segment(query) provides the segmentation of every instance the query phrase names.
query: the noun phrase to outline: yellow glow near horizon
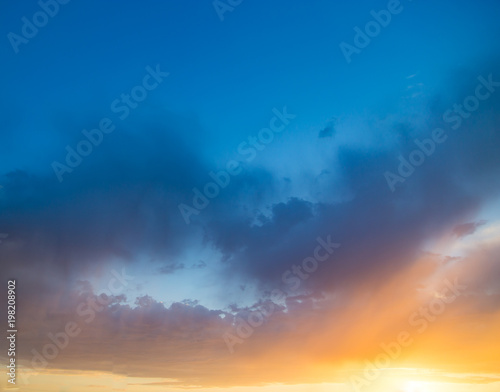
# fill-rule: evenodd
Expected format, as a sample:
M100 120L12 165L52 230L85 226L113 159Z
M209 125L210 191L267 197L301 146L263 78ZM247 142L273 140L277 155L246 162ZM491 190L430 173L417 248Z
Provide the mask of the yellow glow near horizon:
M420 392L427 391L429 390L425 388L426 386L428 387L427 383L422 382L418 381L411 381L407 382L403 390L405 391L403 392Z
M23 386L19 385L19 392L50 392L57 390L57 386L65 385L64 392L103 392L113 389L134 392L150 391L155 392L168 392L194 390L201 392L354 392L353 386L348 383L323 383L290 385L276 384L261 386L254 386L219 388L215 387L209 388L194 386L173 386L172 379L150 378L137 378L93 372L70 372L58 371L52 372L49 371L33 376L29 385ZM434 376L455 378L454 382L429 381L429 379L418 380L427 376L414 374L410 376L401 374L408 372L414 373L415 369L392 369L387 376L368 386L362 388L360 392L498 392L500 388L500 382L486 382L467 380L451 374L434 374Z

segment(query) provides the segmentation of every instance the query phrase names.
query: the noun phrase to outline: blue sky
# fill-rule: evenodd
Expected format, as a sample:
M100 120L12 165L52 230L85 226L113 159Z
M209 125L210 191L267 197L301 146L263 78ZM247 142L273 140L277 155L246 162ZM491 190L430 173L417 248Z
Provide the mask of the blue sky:
M303 126L321 124L333 116L359 112L363 108L397 98L406 87L406 76L418 73L419 80L430 93L441 92L442 75L452 70L470 66L473 59L486 55L493 37L498 36L498 25L489 5L475 6L467 2L441 2L430 9L425 2L403 3L404 9L380 35L348 65L343 59L339 46L341 41L352 42L354 26L362 26L371 18L369 11L383 8L386 4L368 1L340 7L333 2L319 1L312 5L280 1L263 9L262 4L243 2L220 23L211 2L193 3L159 2L141 6L134 2L116 3L70 2L26 45L22 45L16 56L6 38L1 48L4 68L2 81L9 110L23 114L23 131L39 135L42 128L51 133L70 124L55 124L55 117L78 117L82 110L105 114L112 100L123 91L135 85L146 65L159 64L171 74L169 80L147 102L143 111L164 109L196 116L211 135L211 147L225 151L247 134L260 127L273 106L286 105L301 113L297 123ZM35 2L9 3L9 12L2 12L2 24L6 32L20 33L22 16L31 16L38 8ZM38 143L56 144L58 138L35 137L29 151L35 153Z

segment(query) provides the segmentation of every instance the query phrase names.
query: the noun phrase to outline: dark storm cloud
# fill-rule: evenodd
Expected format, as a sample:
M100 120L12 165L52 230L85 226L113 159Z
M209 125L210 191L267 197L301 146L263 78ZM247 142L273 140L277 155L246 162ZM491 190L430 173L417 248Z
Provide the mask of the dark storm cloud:
M349 200L330 204L297 199L275 204L269 217L261 216L258 224L251 214L236 214L230 209L223 211L206 227L207 235L231 262L232 268L268 286L280 285L282 274L293 264L299 264L303 258L312 255L316 237L330 235L333 241L343 244L314 277L305 281L303 287L316 290L335 290L349 287L354 290L356 286L365 283L380 285L389 277L415 261L426 241L444 233L451 233L455 226L472 216L500 190L500 155L498 151L500 144L500 89L487 100L455 131L443 119L443 113L455 103L461 104L467 96L473 94L482 71L485 78L498 67L491 66L489 72L483 67L477 73L472 71L454 83L460 85L451 102L434 99L429 107L431 114L427 121L428 128L415 130L410 124L394 123L395 131L401 134L394 149L380 151L376 145L370 150L341 146L334 165L323 169L339 172L342 187L348 188L353 195ZM385 171L398 167L398 154L407 157L415 149L414 138L427 139L436 125L446 130L447 138L425 162L392 193L383 175ZM500 74L493 74L493 80L500 80Z
M154 258L159 255L174 255L181 251L188 237L192 232L185 227L177 210L177 204L194 183L201 181L206 170L206 164L202 162L196 142L191 143L191 137L200 131L195 123L174 117L161 122L142 120L132 128L117 129L89 156L72 173L67 174L64 183L58 182L48 163L46 174L34 174L26 170L14 170L4 174L0 208L2 215L1 230L9 233L12 246L1 247L2 261L12 257L27 264L39 263L72 269L90 263L95 263L114 257L129 261L136 259L142 255ZM64 148L60 152L64 158Z
M379 284L414 260L427 240L464 222L498 190L500 159L499 115L500 93L481 103L480 108L455 131L443 123L442 115L454 102L460 102L473 91L480 71L461 78L453 102L442 102L439 98L431 100L428 128L415 131L410 123L394 122L394 131L400 135L394 148L381 150L378 146L360 149L345 145L338 147L338 155L321 170L337 174L331 188L349 189L350 199L330 203L294 197L279 201L279 180L270 169L243 165L243 170L193 221L193 225L185 225L177 208L178 204L192 198L192 188L206 184L208 171L215 169L202 149L203 131L196 122L175 117L154 121L141 116L128 126L115 131L60 184L53 173L44 176L24 170L13 170L4 177L4 193L0 201L3 217L1 231L10 234L0 249L2 260L15 260L24 264L56 267L53 273L72 274L89 264L116 258L132 262L145 258L159 260L166 256L178 256L203 233L206 246L214 246L221 252L229 271L267 286L280 286L282 273L313 253L317 237L330 238L342 246L313 278L305 281L303 287L318 290L333 290L367 282ZM413 137L428 138L434 126L443 126L449 138L392 193L383 175L384 171L397 169L399 155L407 157L415 147ZM158 267L171 274L182 265L173 260Z
M2 179L3 188L0 192L0 232L9 234L0 248L0 260L7 273L18 274L22 269L27 281L30 271L50 269L53 275L66 279L78 277L91 266L118 260L130 263L152 260L159 265L161 273L173 273L181 269L203 269L207 263L185 264L177 259L199 239L201 232L199 225L217 216L222 211L231 210L235 213L267 198L273 191L274 178L266 169L242 165L243 171L202 214L197 224L186 226L177 206L191 197L193 187L202 185L209 179L208 172L217 169L201 150L207 145L203 130L194 119L170 115L146 116L135 113L137 117L107 136L101 144L59 183L50 166L51 160L64 158L65 150L61 147L59 156L48 155L46 170L15 169L7 172ZM74 132L46 136L56 146L62 142L73 146L81 138L80 127L73 125ZM97 122L93 118L86 121L90 124Z
M286 238L293 226L298 225L303 221L310 219L312 216L312 204L306 201L295 198L292 198L285 203L274 204L271 209L271 216L267 217L261 214L256 217L260 220L260 225L253 225L250 220L253 218L250 214L246 220L239 217L232 219L224 215L219 219L213 219L208 226L207 233L215 245L227 254L236 253L242 249L246 249L250 252L255 251L260 248L267 250L272 247L275 242L277 236L281 235Z

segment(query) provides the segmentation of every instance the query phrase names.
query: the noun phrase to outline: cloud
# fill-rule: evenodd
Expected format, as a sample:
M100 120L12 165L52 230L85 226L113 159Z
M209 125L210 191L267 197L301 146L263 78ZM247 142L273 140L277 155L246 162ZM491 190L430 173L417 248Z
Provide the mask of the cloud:
M487 221L483 220L476 222L471 222L458 225L453 229L453 233L456 237L460 238L469 235L474 234L478 227L479 227L487 223Z
M327 376L323 369L347 359L357 361L373 354L381 340L387 341L407 326L408 311L424 305L434 294L431 280L445 269L462 277L474 277L462 308L452 307L419 350L418 365L428 353L439 352L443 363L461 365L465 354L453 355L455 341L480 343L479 347L488 347L488 339L498 328L498 247L492 246L455 260L421 251L429 241L453 232L457 240L474 232L484 222L473 220L478 210L493 200L500 190L500 157L496 148L500 143L500 95L491 97L456 132L447 128L448 140L392 194L382 173L398 164L398 155L406 156L414 149L413 138L428 138L433 127L443 125L442 112L474 90L479 71L459 80L452 103L437 97L428 104L424 127L395 115L387 127L397 135L382 145L369 140L365 143L338 142L334 154L318 154L314 173L332 173L324 178L330 185L318 201L300 173L282 174L278 168L301 157L276 155L277 166L243 165L244 171L187 227L176 206L192 197L192 188L207 181L207 173L217 167L192 136L204 133L199 124L176 116L164 121L137 120L133 127L120 130L90 156L60 185L52 173L13 169L5 175L0 206L3 216L1 231L10 233L0 246L1 265L7 276L22 276L23 288L19 295L22 331L19 356L31 362L31 348L42 349L49 333L61 331L69 320L82 320L74 313L80 303L97 294L88 281L71 288L74 279L112 261L134 265L153 258L156 270L168 275L179 270L204 269L214 260L195 263L185 253L212 250L219 268L211 282L223 288L231 281L247 295L253 287L262 298L247 306L237 303L227 309L208 309L194 298L166 306L148 294L128 301L118 294L49 366L61 369L103 370L133 376L170 377L195 386L246 385L284 380L306 382ZM238 356L230 356L221 335L234 329L238 321L269 299L269 290L283 288L288 295L269 321L253 332L251 344L241 344ZM328 237L342 245L295 293L283 286L282 274L314 253L317 237ZM474 333L476 316L487 333L478 337ZM365 121L380 125L384 113ZM347 189L347 197L338 199L337 188ZM322 136L342 136L333 127ZM257 366L264 370L257 375L246 371ZM472 343L464 346L468 354L474 354ZM290 187L279 186L285 176ZM459 320L462 329L453 330Z
M202 269L207 267L207 264L202 260L201 260L196 264L194 264L190 267L193 269Z
M336 132L336 130L335 128L337 120L336 119L332 119L329 124L319 132L318 137L319 138L329 138L335 136Z
M26 170L13 170L5 174L3 194L0 200L0 209L4 214L1 227L10 234L10 241L17 241L17 246L2 247L2 261L12 258L22 261L23 265L41 264L58 272L64 270L77 274L91 264L106 263L113 259L130 262L146 256L156 260L170 259L175 264L174 256L182 253L193 234L193 229L186 228L176 206L196 183L202 181L208 164L202 161L195 144L190 142L185 136L198 132L197 125L185 119L172 116L158 121L150 120L138 121L141 133L129 128L117 130L77 167L74 172L69 174L63 183L59 183L48 165L45 172L34 174Z
M158 271L161 274L172 274L177 271L185 269L185 266L182 262L181 264L173 265L166 265L159 268Z
M361 363L378 355L380 342L393 341L402 330L408 330L417 339L418 333L408 320L411 313L428 306L447 279L452 281L456 278L467 287L464 295L449 305L425 333L425 340L409 348L412 353L417 352L414 362L410 364L394 360L394 366L411 367L430 364L444 371L452 371L468 362L467 358L480 347L488 347L494 354L499 346L489 339L500 324L495 315L498 309L498 295L488 294L492 287L498 288L498 269L494 263L499 247L490 246L486 255L482 244L477 243L477 250L460 262L443 269L444 255L421 254L418 261L402 270L375 289L365 288L349 293L339 292L335 295L289 294L283 304L274 304L274 313L230 354L222 337L226 331L237 335L237 327L254 311L264 305L269 308L270 301L260 301L250 306L233 305L227 310L211 310L190 299L166 306L147 295L136 298L134 306L128 305L123 297L115 295L89 324L76 311L80 304L99 294L88 282L81 282L79 287L65 292L42 293L42 309L35 303L23 302L24 310L18 322L24 326L19 336L18 358L20 362L31 368L32 348L42 353L44 345L52 343L47 334L61 332L68 321L75 321L83 329L54 360L49 361L48 369L58 369L107 372L132 377L166 377L180 383L205 387L245 385L279 382L285 378L291 383L305 383L320 380L345 381L346 375L340 370L342 362ZM467 369L472 372L490 371L488 363L478 363ZM264 371L250 374L246 369L257 365ZM484 334L476 336L477 323L484 325ZM463 339L460 348L461 356L455 353L457 339ZM490 286L477 278L490 275ZM419 358L426 358L426 364Z

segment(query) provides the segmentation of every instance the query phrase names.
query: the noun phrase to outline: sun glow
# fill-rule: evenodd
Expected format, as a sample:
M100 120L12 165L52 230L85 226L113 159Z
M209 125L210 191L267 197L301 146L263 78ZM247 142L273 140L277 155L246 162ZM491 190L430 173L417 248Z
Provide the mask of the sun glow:
M428 385L424 385L427 383L416 381L408 381L405 385L402 391L403 392L426 392L430 389L428 389Z

